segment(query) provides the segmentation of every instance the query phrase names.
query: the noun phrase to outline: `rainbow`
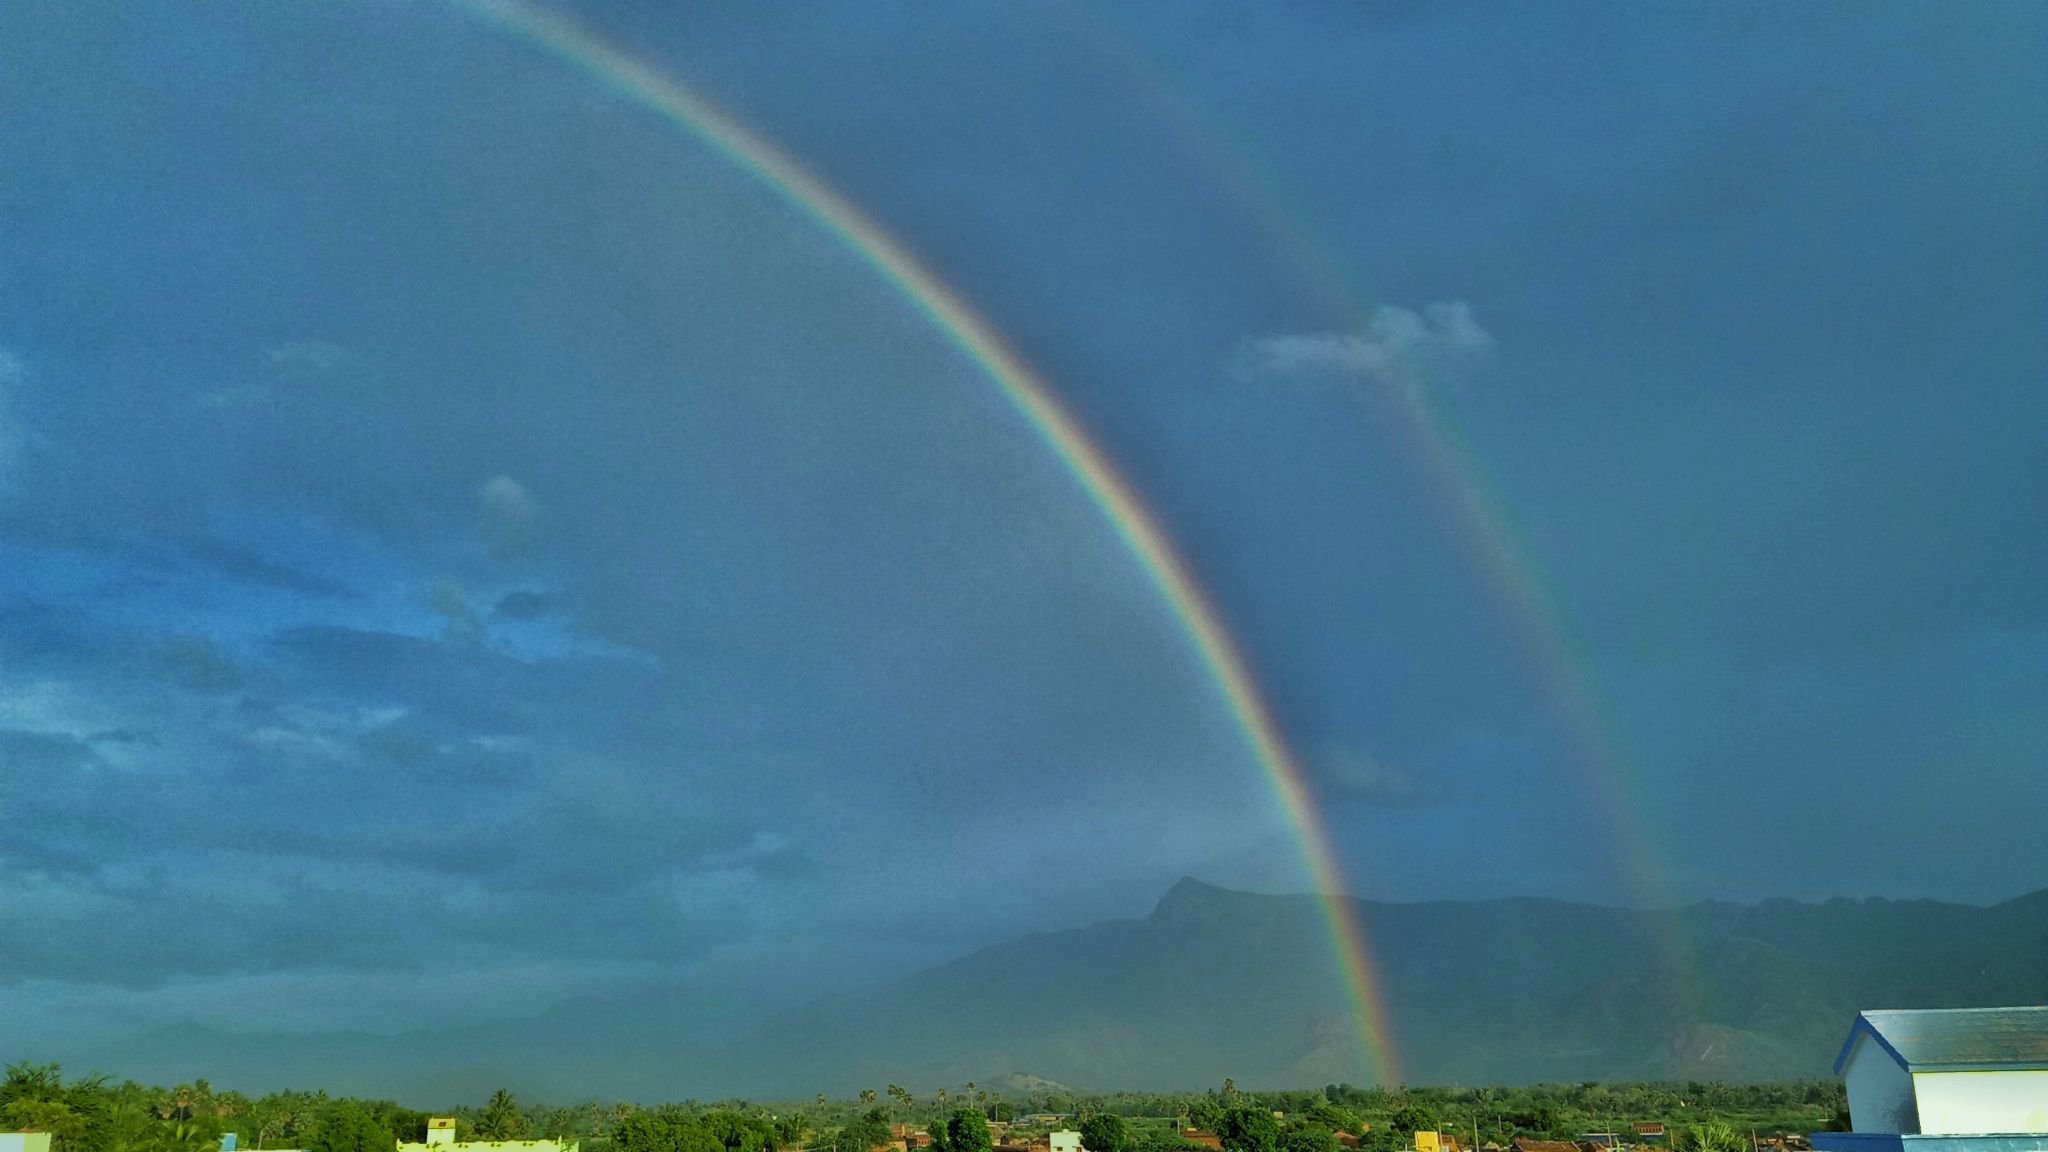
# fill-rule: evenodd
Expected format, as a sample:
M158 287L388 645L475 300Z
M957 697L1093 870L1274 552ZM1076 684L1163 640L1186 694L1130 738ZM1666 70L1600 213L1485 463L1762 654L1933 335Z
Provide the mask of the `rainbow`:
M1481 570L1552 712L1601 825L1610 828L1618 879L1631 905L1654 912L1649 928L1666 984L1686 998L1701 994L1689 946L1675 916L1661 913L1676 906L1640 814L1646 811L1621 731L1604 706L1586 657L1574 650L1567 616L1543 577L1543 567L1516 529L1514 516L1449 414L1434 399L1433 391L1408 380L1387 379L1381 389L1410 457L1425 475L1469 556ZM1276 181L1254 161L1258 149L1235 136L1222 116L1205 108L1092 8L1059 6L1076 41L1137 81L1150 107L1181 151L1208 172L1216 187L1255 225L1280 263L1300 279L1329 323L1346 333L1366 331L1374 315L1365 295L1314 234L1309 214L1293 206Z
M1398 1064L1364 930L1355 902L1345 896L1343 878L1302 768L1290 749L1234 639L1190 570L1141 498L1035 372L962 297L921 264L902 243L791 157L695 93L570 22L516 0L450 0L489 24L588 73L615 92L707 144L834 236L921 311L939 331L992 380L1099 509L1145 571L1199 655L1297 835L1309 876L1322 907L1367 1058L1365 1083L1399 1081Z

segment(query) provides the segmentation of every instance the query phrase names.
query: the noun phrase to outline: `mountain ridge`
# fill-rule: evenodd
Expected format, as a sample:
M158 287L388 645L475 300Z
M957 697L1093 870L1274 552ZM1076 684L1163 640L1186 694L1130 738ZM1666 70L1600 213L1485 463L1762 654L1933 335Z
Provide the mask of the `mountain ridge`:
M386 1037L358 1031L289 1037L242 1036L194 1025L162 1029L109 1066L125 1074L256 1088L311 1084L431 1102L430 1090L464 1093L491 1080L555 1098L600 1092L645 1098L801 1096L895 1083L996 1082L1006 1076L1115 1089L1189 1088L1233 1077L1246 1086L1301 1086L1393 1075L1415 1082L1495 1083L1597 1079L1757 1079L1824 1075L1855 1010L1879 1005L1940 1007L2048 1001L2048 889L1986 906L1887 900L1703 902L1659 911L1538 898L1387 903L1347 898L1367 930L1401 1068L1371 1069L1329 939L1324 896L1241 892L1184 876L1143 916L1025 934L864 989L821 998L770 1018L732 1042L711 1043L692 1020L688 989L620 998L578 996L526 1017ZM1693 942L1680 972L1657 956L1673 935Z

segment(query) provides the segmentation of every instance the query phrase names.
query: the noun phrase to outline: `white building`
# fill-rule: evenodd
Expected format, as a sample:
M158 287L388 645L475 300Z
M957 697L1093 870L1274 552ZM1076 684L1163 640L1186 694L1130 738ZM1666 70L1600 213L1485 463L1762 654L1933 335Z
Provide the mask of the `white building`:
M51 1134L42 1132L0 1132L0 1152L50 1152Z
M2048 1006L2009 1008L1865 1011L1856 1020L1834 1066L1847 1085L1853 1132L1904 1136L2048 1134Z
M434 1117L429 1120L424 1143L398 1141L395 1152L501 1152L578 1152L579 1141L531 1140L478 1141L455 1141L455 1120L449 1117ZM5 1148L0 1148L0 1152L8 1152Z
M1061 1129L1051 1132L1048 1137L1050 1152L1082 1152L1081 1138L1079 1133L1072 1130Z

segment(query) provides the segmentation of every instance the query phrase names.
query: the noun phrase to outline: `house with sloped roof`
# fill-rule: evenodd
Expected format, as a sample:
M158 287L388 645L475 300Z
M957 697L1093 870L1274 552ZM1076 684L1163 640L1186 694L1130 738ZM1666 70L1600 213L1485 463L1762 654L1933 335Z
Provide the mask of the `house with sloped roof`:
M1853 1132L1814 1134L1813 1148L1827 1152L1884 1152L1893 1149L1935 1152L2048 1152L2048 1006L1866 1011L1856 1018L1834 1066L1847 1088Z
M1510 1152L1580 1152L1579 1146L1574 1141L1546 1139L1520 1135L1516 1135L1509 1144Z

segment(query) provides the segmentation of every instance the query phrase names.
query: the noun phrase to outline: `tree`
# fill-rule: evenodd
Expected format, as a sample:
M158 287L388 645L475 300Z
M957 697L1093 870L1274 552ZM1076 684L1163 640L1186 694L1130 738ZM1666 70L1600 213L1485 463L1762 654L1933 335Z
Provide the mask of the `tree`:
M1281 1134L1278 1144L1279 1152L1338 1152L1339 1144L1335 1136L1329 1131L1315 1127L1297 1126Z
M311 1137L304 1145L309 1152L387 1152L395 1146L395 1137L353 1100L338 1100L330 1103L321 1110ZM191 1145L182 1145L166 1148L164 1152L185 1152Z
M991 1152L993 1143L986 1119L979 1110L962 1108L954 1111L946 1123L944 1152Z
M1306 1122L1329 1131L1345 1131L1357 1135L1363 1133L1363 1121L1348 1109L1333 1103L1326 1099L1319 1099L1312 1102L1304 1114Z
M840 1128L829 1143L830 1152L866 1152L889 1143L891 1139L890 1127L885 1113L878 1109L873 1109ZM871 1097L873 1093L870 1089L867 1094Z
M1394 1112L1391 1122L1393 1128L1402 1133L1411 1134L1418 1131L1440 1131L1441 1123L1438 1113L1426 1104L1408 1102L1403 1104Z
M1225 1152L1277 1152L1278 1124L1269 1109L1253 1105L1238 1105L1223 1112L1218 1134Z
M527 1138L531 1124L519 1107L513 1094L502 1088L493 1093L477 1120L477 1135L486 1140L521 1140Z
M1728 1124L1723 1122L1712 1122L1690 1126L1685 1132L1685 1146L1693 1152L1749 1152L1750 1140Z
M59 1100L20 1098L0 1107L0 1130L45 1132L50 1135L52 1152L78 1152L85 1136L85 1121L72 1106Z
M1122 1116L1106 1112L1096 1112L1081 1122L1079 1130L1085 1152L1127 1152L1131 1142L1128 1126Z

